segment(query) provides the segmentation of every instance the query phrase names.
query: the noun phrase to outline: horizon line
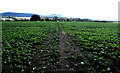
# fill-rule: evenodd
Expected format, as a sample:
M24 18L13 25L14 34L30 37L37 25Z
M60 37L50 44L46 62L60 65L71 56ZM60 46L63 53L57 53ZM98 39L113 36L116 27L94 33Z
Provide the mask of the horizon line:
M43 16L52 15L61 15L61 17L72 18L77 18L86 19L95 20L108 21L120 21L118 18L118 20L114 19L109 19L111 20L107 19L100 19L88 18L75 17L71 16L65 16L61 14L52 13L54 14L50 14L44 15L46 14L43 15L42 13ZM30 13L24 12L26 13L22 12L0 12L0 14L5 13L18 13L29 14L33 14L34 15L35 14L40 16L40 14L36 13Z

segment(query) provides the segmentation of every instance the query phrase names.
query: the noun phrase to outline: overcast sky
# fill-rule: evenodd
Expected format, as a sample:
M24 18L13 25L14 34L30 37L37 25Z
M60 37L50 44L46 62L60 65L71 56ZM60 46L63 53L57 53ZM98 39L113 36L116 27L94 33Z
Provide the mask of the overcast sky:
M0 8L0 13L5 12L11 12L28 13L33 13L43 15L56 14L60 14L64 16L72 17L87 18L92 19L109 20L118 20L118 4L119 0L2 0L1 5L0 3L1 10Z

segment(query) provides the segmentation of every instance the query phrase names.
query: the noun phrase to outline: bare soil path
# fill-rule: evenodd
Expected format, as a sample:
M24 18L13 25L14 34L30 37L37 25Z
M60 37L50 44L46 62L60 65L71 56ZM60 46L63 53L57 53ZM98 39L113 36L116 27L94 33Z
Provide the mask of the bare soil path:
M76 43L72 42L71 43L67 41L71 40L72 39L68 36L67 35L66 31L65 33L65 29L63 25L64 24L58 23L57 23L59 31L58 30L59 34L59 39L60 53L60 59L61 69L65 71L63 72L73 72L71 71L75 69L71 67L68 66L73 62L69 60L66 60L66 57L69 56L75 55L75 52L76 54L79 50L79 47L74 44ZM70 51L66 53L65 51ZM71 48L69 48L70 45ZM81 56L82 56L82 55L80 52Z

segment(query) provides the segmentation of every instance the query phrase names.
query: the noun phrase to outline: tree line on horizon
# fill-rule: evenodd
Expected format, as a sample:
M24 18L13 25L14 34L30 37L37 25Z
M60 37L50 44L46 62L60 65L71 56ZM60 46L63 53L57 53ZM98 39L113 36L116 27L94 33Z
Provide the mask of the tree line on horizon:
M56 16L53 18L53 20L50 20L47 16L45 19L41 19L39 15L32 15L32 17L30 18L30 21L88 21L88 22L92 22L93 21L93 22L108 22L108 21L98 21L98 20L94 20L94 21L89 19L80 19L80 18L67 18L68 19L60 18ZM110 21L109 22L110 22Z
M7 18L11 18L15 20L13 21L62 21L75 22L114 22L112 21L106 21L94 20L88 19L74 18L66 18L54 16L55 17L41 17L38 15L32 15L30 19L23 19L19 20L13 17L8 16ZM10 20L5 20L8 21Z

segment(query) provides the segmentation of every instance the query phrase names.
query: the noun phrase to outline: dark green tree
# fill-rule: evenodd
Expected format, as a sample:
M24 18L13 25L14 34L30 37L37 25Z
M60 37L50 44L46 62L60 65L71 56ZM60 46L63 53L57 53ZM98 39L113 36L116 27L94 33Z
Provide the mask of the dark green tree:
M32 18L31 16L30 21L40 21L41 19L39 15L32 15Z

